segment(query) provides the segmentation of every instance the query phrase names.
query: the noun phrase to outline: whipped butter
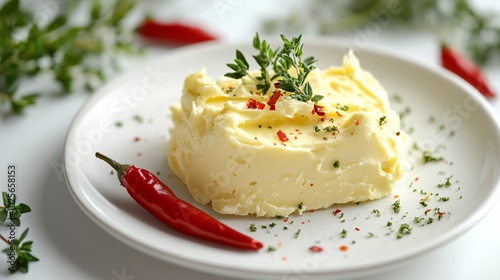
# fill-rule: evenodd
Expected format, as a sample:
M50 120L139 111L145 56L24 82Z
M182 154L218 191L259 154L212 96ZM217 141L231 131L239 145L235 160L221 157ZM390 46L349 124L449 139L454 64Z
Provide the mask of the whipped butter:
M387 92L371 74L361 68L357 58L350 52L344 57L343 66L311 71L308 78L315 94L325 96L315 106L311 101L301 102L284 94L277 100L273 109L267 103L277 89L273 88L264 96L257 91L251 78L235 79L223 77L215 81L203 71L191 74L186 78L181 102L172 107L174 127L171 131L171 141L168 151L169 164L174 173L184 182L197 202L204 204L211 203L214 210L223 214L267 216L287 216L292 213L329 207L334 204L364 201L382 198L392 192L396 182L402 175L402 159L399 150L403 140L400 131L399 117L390 107ZM263 103L260 108L255 108L251 102Z

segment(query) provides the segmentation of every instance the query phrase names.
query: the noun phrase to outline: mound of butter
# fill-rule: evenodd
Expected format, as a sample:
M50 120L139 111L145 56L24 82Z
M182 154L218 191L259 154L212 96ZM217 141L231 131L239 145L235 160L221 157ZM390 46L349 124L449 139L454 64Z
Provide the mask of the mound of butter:
M403 141L400 131L399 116L391 109L386 91L370 73L362 69L357 58L350 52L344 58L343 65L322 70L316 69L309 74L308 79L315 93L325 97L317 103L297 101L284 94L276 97L277 90L273 88L265 95L259 93L251 79L236 80L224 77L216 81L206 75L204 70L186 77L181 103L172 106L174 127L171 131L171 141L168 150L169 163L174 173L186 184L196 201L203 204L211 203L215 211L225 214L267 216L287 216L293 212L325 208L336 204L378 199L388 195L392 192L396 181L402 176L402 161L400 150Z

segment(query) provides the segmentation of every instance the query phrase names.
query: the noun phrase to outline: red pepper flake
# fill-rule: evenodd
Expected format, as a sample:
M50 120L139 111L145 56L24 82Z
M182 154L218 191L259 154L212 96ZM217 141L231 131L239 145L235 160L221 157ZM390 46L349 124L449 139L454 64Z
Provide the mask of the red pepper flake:
M399 198L399 195L394 195L394 198Z
M419 180L419 177L415 177L414 182L415 180L415 182Z
M285 142L289 140L285 133L283 131L279 130L277 133L277 135L280 140L280 141Z
M341 115L337 110L336 113L339 117L343 117L342 113Z
M134 142L138 142L142 139L138 136L137 136L136 137L135 136L133 140Z
M270 110L275 110L275 107L276 103L280 97L281 95L281 91L279 90L277 90L269 100L267 103L270 107Z
M315 253L318 253L323 251L323 248L319 246L315 245L313 246L312 246L308 249L311 251Z
M400 132L399 131L395 134L398 136L400 136Z
M361 230L357 227L354 229L357 231Z
M286 218L282 221L286 223L287 221L288 223L288 218Z
M335 216L343 211L340 209L336 209L333 213L334 217Z
M282 245L282 242L278 242L277 246L278 244L278 247L282 247L283 243Z
M310 186L314 186L314 184L312 183L310 183Z
M354 123L357 127L359 124L359 120L356 119L354 122Z
M283 256L282 259L282 261L287 261L287 257Z
M432 210L430 209L426 209L425 212L428 213Z
M311 112L313 115L316 114L319 116L324 116L326 115L324 111L322 109L325 107L315 104L314 103L313 110Z
M302 221L301 224L305 224L305 221Z
M340 248L340 250L345 252L349 250L347 249L349 249L347 245L341 245Z
M260 109L260 110L264 109L265 105L265 103L260 102L252 98L250 98L247 102L246 106L247 106L248 109Z

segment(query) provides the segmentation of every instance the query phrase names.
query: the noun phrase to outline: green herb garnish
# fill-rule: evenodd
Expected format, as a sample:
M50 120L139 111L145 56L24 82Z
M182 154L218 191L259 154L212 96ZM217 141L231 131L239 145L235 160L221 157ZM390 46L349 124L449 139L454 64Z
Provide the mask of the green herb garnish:
M385 115L379 118L379 126L381 126L386 123L386 116Z
M411 233L412 229L409 225L410 224L405 223L403 224L401 224L399 229L398 231L397 238L399 239L403 237L403 235L407 235Z
M327 131L328 132L333 132L338 131L338 128L334 125L330 126L328 126L323 128L323 130Z
M235 79L240 79L247 77L255 82L257 90L261 90L261 95L266 95L271 88L273 86L289 93L291 98L304 102L311 101L316 103L324 97L320 95L314 95L310 83L306 81L307 76L316 67L312 65L315 61L314 57L308 57L302 60L303 50L303 45L301 42L302 35L288 39L285 35L280 35L284 46L273 50L266 40L261 40L257 32L253 40L253 47L260 52L253 56L260 68L260 75L254 77L249 72L250 66L245 56L240 50L236 50L236 57L233 62L226 65L234 71L225 74L225 76ZM297 74L291 74L292 69Z
M337 102L336 108L343 111L347 111L349 110L349 106L345 105L341 105L338 103Z
M446 187L446 188L451 186L453 184L450 181L453 176L453 175L447 178L446 179L445 183L438 184L437 187L440 188Z
M401 210L400 201L399 199L395 201L391 206L395 213L400 213Z
M251 232L253 232L257 231L257 228L254 223L251 223L249 228Z
M443 158L441 157L436 157L432 156L431 152L429 151L423 151L423 156L422 154L423 162L424 163L435 162L439 162L443 160Z

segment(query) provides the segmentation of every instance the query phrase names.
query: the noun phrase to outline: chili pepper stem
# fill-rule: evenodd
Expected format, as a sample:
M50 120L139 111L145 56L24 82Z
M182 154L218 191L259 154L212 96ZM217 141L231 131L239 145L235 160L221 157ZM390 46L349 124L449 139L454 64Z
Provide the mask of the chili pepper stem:
M112 159L98 152L96 152L95 156L100 159L104 161L110 165L117 173L118 178L121 183L122 183L127 170L128 170L131 165L119 163Z

